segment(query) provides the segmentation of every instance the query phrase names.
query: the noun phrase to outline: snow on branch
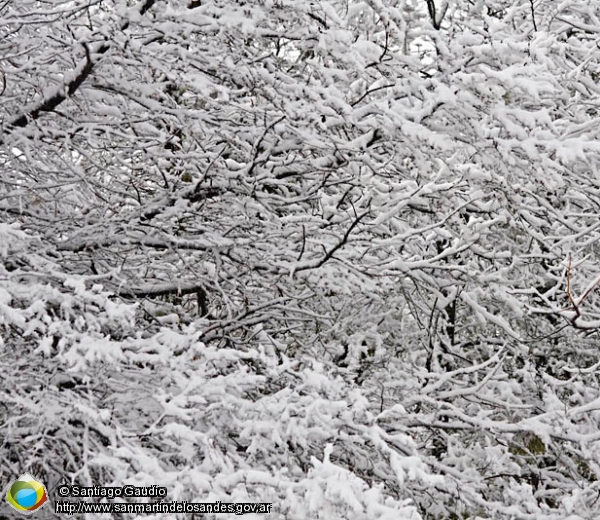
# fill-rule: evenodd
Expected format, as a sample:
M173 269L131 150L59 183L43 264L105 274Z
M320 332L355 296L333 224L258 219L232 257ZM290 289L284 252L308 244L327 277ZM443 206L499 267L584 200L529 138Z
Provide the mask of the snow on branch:
M97 45L92 49L85 43L82 44L85 52L85 57L69 75L67 75L63 84L56 87L43 95L42 98L23 110L20 114L13 118L6 126L2 132L6 135L11 134L15 129L25 127L32 121L36 120L45 112L52 112L62 103L76 92L90 75L98 59L110 49L110 44L106 42ZM156 0L146 0L139 9L139 13L143 15L150 9ZM6 85L5 75L2 72L2 78L3 86L0 95L4 92ZM120 30L124 30L129 27L129 20L121 24ZM4 143L4 139L0 137L0 145Z

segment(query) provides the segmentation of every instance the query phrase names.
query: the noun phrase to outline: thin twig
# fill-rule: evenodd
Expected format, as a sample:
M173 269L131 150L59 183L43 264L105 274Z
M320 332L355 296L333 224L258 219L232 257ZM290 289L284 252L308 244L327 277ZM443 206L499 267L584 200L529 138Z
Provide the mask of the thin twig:
M530 4L532 19L534 30L536 33L537 31L537 26L535 17L535 13L534 4L533 0L530 0Z
M576 313L576 318L580 317L580 312L578 307L571 293L571 278L572 258L570 252L568 257L567 278L567 284L566 291L568 299L572 305Z

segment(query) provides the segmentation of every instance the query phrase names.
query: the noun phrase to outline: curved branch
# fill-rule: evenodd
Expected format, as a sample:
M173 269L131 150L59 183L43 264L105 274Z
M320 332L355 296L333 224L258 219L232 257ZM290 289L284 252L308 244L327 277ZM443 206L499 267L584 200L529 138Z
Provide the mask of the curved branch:
M11 120L3 130L3 135L10 135L15 129L27 126L30 122L38 119L42 113L53 111L62 103L76 92L91 73L95 65L94 58L103 55L110 49L110 43L103 43L98 45L91 51L89 47L84 42L85 58L74 70L69 79L50 93L45 95L35 103L26 109L20 114ZM139 8L139 14L144 15L154 4L157 0L146 0ZM130 25L128 20L121 25L120 29L124 30ZM4 139L0 136L0 145L4 143ZM4 74L2 79L5 87Z
M72 78L59 88L52 94L43 98L9 122L4 132L6 134L12 133L13 129L25 127L30 121L38 119L42 112L48 112L52 111L68 97L74 94L89 75L93 68L93 63L90 51L87 45L84 43L85 55L86 53L85 61L80 64L72 75ZM109 47L106 43L96 50L95 54L101 54L107 51Z

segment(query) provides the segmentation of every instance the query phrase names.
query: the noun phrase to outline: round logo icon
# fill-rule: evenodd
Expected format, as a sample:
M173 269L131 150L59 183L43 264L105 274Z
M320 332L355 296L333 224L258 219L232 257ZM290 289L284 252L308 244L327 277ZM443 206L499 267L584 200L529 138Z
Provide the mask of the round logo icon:
M16 510L24 514L28 514L40 508L47 502L48 498L47 492L44 485L28 474L24 474L11 484L8 489L6 495L6 501Z

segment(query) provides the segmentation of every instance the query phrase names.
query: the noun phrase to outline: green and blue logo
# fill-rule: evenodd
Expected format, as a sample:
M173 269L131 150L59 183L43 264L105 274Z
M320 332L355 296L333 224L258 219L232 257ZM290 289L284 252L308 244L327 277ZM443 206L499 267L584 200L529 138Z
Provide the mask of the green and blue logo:
M44 485L28 474L24 474L11 484L8 489L6 495L6 500L13 508L21 513L26 514L32 513L44 505L48 501L48 496Z

